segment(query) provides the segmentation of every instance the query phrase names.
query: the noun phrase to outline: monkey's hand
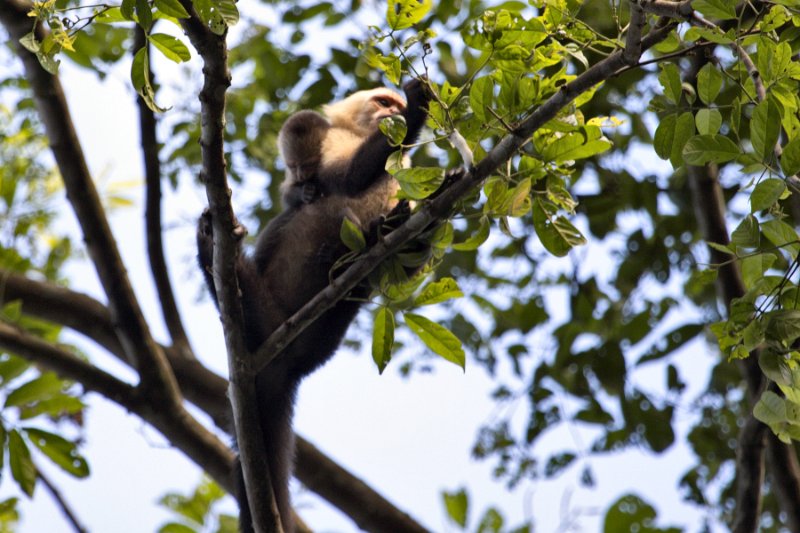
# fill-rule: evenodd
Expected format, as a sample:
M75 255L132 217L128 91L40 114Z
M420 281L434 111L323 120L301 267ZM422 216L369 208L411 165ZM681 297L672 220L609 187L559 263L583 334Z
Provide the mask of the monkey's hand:
M322 192L316 181L312 180L307 180L301 184L301 199L304 204L309 204L320 198L322 196Z
M427 117L428 106L432 96L428 87L427 80L423 81L415 78L406 83L403 87L406 96L407 106L404 115L408 128L406 138L402 144L413 144Z
M211 273L211 263L213 256L213 252L214 244L213 239L212 216L210 211L207 207L203 212L198 220L196 236L198 251L198 257L201 269L205 272Z

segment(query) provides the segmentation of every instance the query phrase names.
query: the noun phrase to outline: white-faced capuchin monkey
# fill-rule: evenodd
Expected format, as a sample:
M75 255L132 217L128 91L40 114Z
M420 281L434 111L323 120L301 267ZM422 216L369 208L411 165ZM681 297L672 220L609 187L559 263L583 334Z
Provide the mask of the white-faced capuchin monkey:
M387 89L359 92L326 109L330 123L321 130L313 130L320 121L303 112L298 122L311 125L312 144L305 146L293 145L289 139L303 139L305 134L283 135L283 156L298 153L314 167L315 146L320 146L318 167L311 171L324 193L312 201L287 201L287 209L274 218L258 236L253 255L239 254L236 267L241 291L247 349L253 353L276 328L328 285L334 263L348 251L339 236L343 216L349 216L367 233L394 208L397 183L384 169L388 158L395 150L376 126L388 108L404 116L408 127L404 145L413 145L426 119L429 95L423 82L412 80L403 87L408 104ZM293 532L288 486L292 465L294 446L291 423L296 392L301 380L327 361L338 347L362 300L368 295L368 287L362 286L323 315L288 346L285 351L257 375L258 410L274 491L284 531ZM200 265L212 296L216 299L212 273L213 241L210 214L207 210L199 220L197 236ZM252 531L251 517L238 466L241 531ZM306 179L305 170L291 167L291 179L299 184Z
M401 114L407 105L397 93L385 88L357 92L341 101L323 107L324 116L314 111L305 110L295 113L283 125L277 138L281 157L286 165L286 174L280 188L284 208L296 207L303 203L311 203L321 196L336 194L352 195L362 189L361 184L343 178L354 155L366 138L378 131L378 125L383 118Z

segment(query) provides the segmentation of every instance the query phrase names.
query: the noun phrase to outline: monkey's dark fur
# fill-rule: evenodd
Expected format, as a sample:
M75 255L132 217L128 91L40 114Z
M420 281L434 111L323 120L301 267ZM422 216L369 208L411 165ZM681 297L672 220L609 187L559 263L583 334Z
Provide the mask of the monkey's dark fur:
M337 182L337 193L318 197L310 203L297 202L273 219L259 235L252 256L240 253L236 268L241 291L247 349L253 353L276 328L328 285L330 273L337 259L348 251L341 241L339 233L344 216L348 216L365 230L392 210L395 185L384 169L389 155L395 150L380 131L375 131L359 146L351 160L340 166L326 169L327 175L316 176L319 182ZM291 423L296 393L301 380L323 364L333 355L360 305L358 300L367 296L367 289L363 287L354 291L353 298L344 299L323 315L287 347L285 352L264 369L256 378L259 414L275 496L284 531L294 532L288 487L294 451L293 433ZM408 127L404 145L413 144L426 120L429 97L422 83L413 79L404 86L408 106L403 114ZM199 262L212 296L217 300L212 274L213 240L210 214L207 210L199 220L197 238ZM252 531L252 522L242 484L239 496L241 529L245 532ZM237 464L237 477L242 478Z

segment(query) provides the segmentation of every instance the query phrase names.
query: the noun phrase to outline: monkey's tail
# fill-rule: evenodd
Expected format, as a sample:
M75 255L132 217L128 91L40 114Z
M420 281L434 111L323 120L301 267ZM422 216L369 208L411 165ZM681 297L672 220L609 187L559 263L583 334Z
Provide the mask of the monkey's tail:
M258 405L262 431L273 490L284 533L294 533L294 528L289 493L289 483L294 457L294 434L291 428L297 384L275 383L276 379L262 379L261 375L257 380ZM240 512L240 529L242 533L253 533L252 516L247 499L241 465L237 457L235 468L237 495ZM269 505L269 501L262 504Z

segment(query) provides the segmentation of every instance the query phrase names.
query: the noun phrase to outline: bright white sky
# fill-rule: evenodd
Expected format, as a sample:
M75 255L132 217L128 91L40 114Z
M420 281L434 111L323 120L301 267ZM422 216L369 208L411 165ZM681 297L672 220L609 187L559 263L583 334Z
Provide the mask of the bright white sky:
M466 373L445 362L433 363L434 373L402 379L393 367L380 377L368 353L354 355L344 350L305 382L300 392L295 425L297 431L433 531L457 531L446 520L440 492L466 486L470 493L472 529L487 506L499 506L511 528L534 516L537 531L549 532L572 526L588 532L600 529L601 512L616 498L632 490L659 508L662 525L682 525L697 530L701 517L695 508L682 504L676 482L690 463L690 455L679 433L675 445L663 456L634 451L615 456L589 459L599 486L590 492L577 484L583 460L554 481L521 484L513 493L491 479L492 462L476 463L469 458L477 427L493 417L494 404L486 398L493 385L481 369L468 361ZM199 469L168 446L158 433L111 403L92 394L87 419L85 452L93 472L90 478L79 482L53 468L46 468L90 531L124 533L154 531L171 517L155 503L166 491L187 492L201 479ZM101 188L109 183L142 179L134 98L124 68L103 81L64 62L61 72L72 111L92 171ZM168 193L164 200L167 255L184 320L200 358L222 375L226 374L224 345L216 311L202 292L200 275L195 266L194 222L204 206L205 194L198 184L184 184L176 194ZM111 221L131 277L151 324L159 329L161 320L145 259L141 189L132 188L129 194L136 199L136 207L115 212ZM294 502L302 516L317 532L357 531L353 523L307 491L295 491ZM70 531L48 494L40 487L33 502L22 501L22 533ZM549 451L587 446L594 434L574 425L551 432L537 448L544 459ZM701 376L689 383L697 393L711 360L697 342L677 362L684 379ZM68 269L73 288L102 297L91 265L74 262ZM130 372L101 351L91 351L93 362L132 379ZM637 380L662 388L663 373L644 369ZM262 183L249 183L235 192L234 201L262 190ZM7 474L0 489L0 497L17 493ZM66 213L63 224L75 229L72 213ZM155 331L160 341L167 338L162 328Z

